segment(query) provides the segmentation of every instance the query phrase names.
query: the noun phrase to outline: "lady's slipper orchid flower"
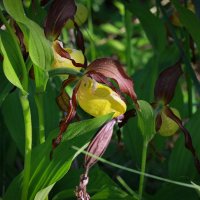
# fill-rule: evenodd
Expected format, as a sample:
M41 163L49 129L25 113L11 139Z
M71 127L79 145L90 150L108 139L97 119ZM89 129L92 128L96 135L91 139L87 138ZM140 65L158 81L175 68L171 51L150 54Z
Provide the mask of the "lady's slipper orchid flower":
M155 100L156 100L152 105L157 112L156 123L156 129L158 132L158 134L161 130L161 135L165 136L169 136L175 133L176 132L178 127L179 127L184 134L185 140L185 147L192 153L197 171L200 173L200 162L198 158L197 154L192 142L192 139L189 132L188 131L184 126L180 118L180 115L172 108L168 105L172 99L174 95L175 89L179 78L182 74L181 64L179 60L174 66L169 67L160 73L160 74L156 82L155 88L154 91ZM170 134L169 130L173 131Z
M60 108L67 113L66 117L62 121L60 126L60 132L57 138L53 142L53 149L59 144L62 138L62 135L65 131L68 125L76 114L76 107L78 103L83 110L89 114L95 117L108 114L113 112L113 118L118 118L126 112L126 104L123 99L120 93L117 89L108 79L109 78L116 82L118 84L119 88L123 94L128 94L137 106L137 97L134 91L133 86L133 82L125 73L120 63L110 58L101 58L103 59L98 59L91 63L87 68L85 73L76 85L71 98L69 96L65 91L65 87L72 82L76 80L76 78L72 77L63 82L63 87L62 87L60 96L58 96L57 101Z

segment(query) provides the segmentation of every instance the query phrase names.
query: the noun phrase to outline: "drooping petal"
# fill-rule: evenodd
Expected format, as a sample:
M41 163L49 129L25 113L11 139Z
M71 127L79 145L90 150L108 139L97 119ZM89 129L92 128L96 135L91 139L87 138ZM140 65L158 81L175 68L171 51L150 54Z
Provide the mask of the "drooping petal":
M76 12L76 5L74 0L54 0L48 12L44 27L45 35L49 38L53 38L53 40L57 39L61 32L61 30L65 24L69 19L73 20Z
M63 81L60 94L56 99L56 101L60 109L64 112L68 112L69 110L70 101L70 97L65 90L66 86L75 81L76 79L75 77L71 76L69 76L67 80Z
M165 105L169 103L172 99L174 95L176 86L179 78L182 73L183 73L181 67L180 62L177 62L176 64L168 68L161 72L157 80L155 85L154 92L155 100L158 101L163 101Z
M79 88L77 92L77 100L81 108L86 112L95 117L108 114L110 113L114 113L113 117L116 117L125 113L126 109L126 105L125 103L120 97L117 93L107 86L103 84L97 82L93 79L85 75L80 82L80 84Z
M112 136L113 130L114 125L116 124L116 120L114 119L104 125L97 134L89 145L87 149L87 153L88 152L96 156L101 157L105 151L107 147L110 142ZM86 155L85 158L85 163L84 165L87 172L98 160L95 158L88 155Z
M88 66L87 71L90 74L95 73L99 73L105 76L106 77L113 79L118 85L121 91L126 94L130 96L135 103L137 103L137 98L136 94L134 90L134 85L132 79L130 79L123 69L121 64L118 61L111 58L100 58L102 59L98 59L93 62Z
M53 42L53 47L52 45L54 56L54 61L52 65L52 68L62 68L60 67L70 68L79 72L84 65L85 59L83 53L79 50L67 48L64 49L58 41L54 41L56 42Z
M53 150L59 145L62 139L62 137L64 133L67 129L70 123L74 118L76 114L76 109L77 105L76 100L76 95L78 87L78 86L74 88L72 96L69 101L68 110L64 118L64 119L61 120L60 125L60 130L58 136L54 139L52 141L52 151L50 153L50 159L52 159L53 154Z
M192 142L192 139L189 132L183 125L181 120L173 113L169 107L168 106L165 110L166 115L170 118L175 121L180 128L184 134L185 140L185 147L192 153L194 160L196 168L199 174L200 174L200 161L197 154Z

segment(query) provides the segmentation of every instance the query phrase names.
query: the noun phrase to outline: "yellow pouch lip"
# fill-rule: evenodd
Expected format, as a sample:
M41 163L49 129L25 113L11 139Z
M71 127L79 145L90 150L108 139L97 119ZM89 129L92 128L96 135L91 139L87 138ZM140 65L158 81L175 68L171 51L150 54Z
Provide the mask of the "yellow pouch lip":
M113 118L117 117L125 113L126 111L126 104L120 97L117 93L107 86L103 84L97 82L93 79L85 75L80 82L79 88L77 92L77 100L81 108L86 112L91 115L95 117L105 115L110 113L114 113Z

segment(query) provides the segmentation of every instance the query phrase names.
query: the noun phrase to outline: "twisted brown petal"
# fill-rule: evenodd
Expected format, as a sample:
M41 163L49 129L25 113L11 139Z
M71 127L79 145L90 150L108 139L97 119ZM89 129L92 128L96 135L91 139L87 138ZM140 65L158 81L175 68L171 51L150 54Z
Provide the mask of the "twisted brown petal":
M64 133L67 129L67 128L72 120L73 120L76 114L76 109L77 105L76 100L76 95L79 85L77 85L73 91L72 97L69 101L68 110L66 115L62 121L61 119L60 126L60 130L58 136L54 139L52 141L52 150L50 154L50 159L52 159L53 151L60 143L62 139L62 137Z
M196 168L199 174L200 174L200 162L195 149L192 142L192 139L189 132L188 131L183 125L181 120L175 115L169 107L166 107L165 112L166 115L176 122L184 134L185 140L185 147L192 153L194 160Z
M161 72L156 82L154 92L155 100L158 101L163 100L166 106L170 101L171 101L174 95L175 89L179 78L182 73L181 65L179 60L176 64L168 68Z
M61 57L69 59L75 67L85 67L85 64L78 63L73 59L71 58L69 53L63 48L61 46L59 43L60 42L55 41L54 44L54 49L56 52L57 53L61 56Z
M57 104L62 111L67 112L68 112L69 108L70 96L66 93L65 88L65 87L77 79L73 76L69 76L67 80L63 81L60 94L56 99Z

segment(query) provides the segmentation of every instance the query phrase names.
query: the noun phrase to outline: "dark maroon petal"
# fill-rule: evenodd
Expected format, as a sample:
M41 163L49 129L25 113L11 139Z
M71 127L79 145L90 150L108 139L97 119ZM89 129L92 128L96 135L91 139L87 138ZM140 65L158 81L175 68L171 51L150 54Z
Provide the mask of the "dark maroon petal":
M52 151L50 153L50 159L52 159L53 151L60 143L62 139L62 137L64 133L67 129L70 123L74 118L76 114L76 106L77 108L76 96L79 85L77 85L73 91L72 97L69 101L68 109L67 112L66 116L61 120L60 125L60 130L58 136L54 139L52 141Z
M84 67L85 69L85 64L78 63L73 59L71 58L69 53L63 48L61 46L59 43L60 42L54 42L54 46L53 44L54 49L56 52L58 54L62 57L70 60L75 67Z
M156 132L158 132L162 124L162 119L160 113L158 113L156 117Z
M57 39L60 34L63 27L67 21L67 20L71 19L73 20L76 12L77 6L76 8L75 1L73 0L54 0L48 12L44 27L45 35L49 38Z
M118 85L121 91L126 94L130 96L135 103L137 104L137 97L135 92L134 89L133 81L130 79L123 69L121 64L118 61L111 58L100 58L102 59L98 59L91 63L88 67L87 72L91 74L94 73L99 73L105 76L105 77L113 79Z
M131 110L126 111L123 116L123 118L120 123L119 121L118 124L119 128L123 127L128 121L129 119L136 116L136 110L135 109L131 109Z
M183 126L182 122L172 111L169 107L166 107L164 111L166 115L176 122L177 124L180 128L184 134L185 140L185 147L192 153L194 160L196 168L200 175L200 162L195 149L192 142L192 139L188 130Z
M172 99L174 95L176 86L179 78L182 73L180 62L177 62L176 64L168 68L161 72L157 80L155 85L154 92L155 100L158 101L163 101L165 105L169 103Z
M69 76L67 80L63 81L60 94L56 99L57 104L62 111L67 112L68 112L70 99L70 96L66 93L65 88L68 85L76 80L76 78L72 76Z
M105 151L107 147L110 142L112 135L114 126L116 122L115 118L104 125L93 139L91 143L89 145L87 149L87 153L88 152L94 155L99 157L102 156ZM85 166L87 172L98 160L97 159L88 155L86 155L85 158L85 162L84 166Z

